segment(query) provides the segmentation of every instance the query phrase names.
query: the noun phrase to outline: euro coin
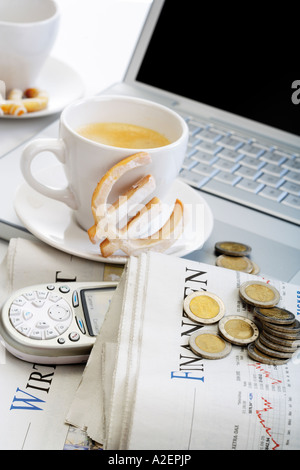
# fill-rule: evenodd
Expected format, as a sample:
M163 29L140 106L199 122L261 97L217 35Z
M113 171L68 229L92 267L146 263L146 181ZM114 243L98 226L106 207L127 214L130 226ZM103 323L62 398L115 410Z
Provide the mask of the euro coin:
M270 308L274 306L278 303L280 299L280 295L277 289L273 286L264 282L260 281L247 281L242 284L239 289L239 293L242 300L251 305L259 307L263 307Z
M296 318L293 323L287 324L278 324L270 322L265 322L264 327L267 323L267 327L275 331L280 332L285 334L292 335L295 337L299 336L300 338L300 323Z
M254 322L245 317L239 316L226 316L222 319L221 319L218 325L221 336L231 343L238 345L243 346L255 341L259 335L259 330Z
M298 347L297 341L287 340L283 338L274 336L271 334L264 328L260 335L260 338L263 343L264 344L274 349L278 348L280 351L281 349L280 348L288 348L283 350L292 351L295 352ZM268 340L269 344L266 344Z
M294 347L290 345L279 344L279 343L274 342L272 336L267 334L264 330L260 335L259 338L261 343L268 348L276 351L283 352L291 353L291 354L297 350L297 347Z
M253 268L251 272L251 274L256 275L260 272L260 268L252 259L251 261Z
M216 265L220 267L248 273L251 273L253 269L253 265L250 259L244 256L238 256L240 257L224 255L220 255L216 260Z
M282 342L293 343L296 347L300 347L300 334L298 333L292 333L279 331L269 327L270 323L265 322L263 325L263 330L266 334L271 335L275 343L276 342Z
M192 351L197 355L207 359L218 359L226 357L230 353L232 348L231 345L222 338L219 335L204 328L195 332L190 336L189 340L189 344Z
M252 343L248 345L247 350L249 357L255 361L258 362L265 364L274 365L279 365L286 364L289 360L289 358L281 359L264 354L256 348L255 343Z
M255 341L255 345L258 350L262 353L270 356L275 357L282 359L288 358L292 357L293 353L294 352L286 352L280 351L270 348L266 346L261 342L259 338Z
M237 242L227 241L220 241L222 242L217 242L215 245L215 251L220 254L224 254L234 256L239 256L237 257L249 255L251 251L251 247L245 244Z
M291 312L285 309L277 307L274 307L270 308L255 308L254 311L254 315L262 321L265 322L269 322L275 324L284 325L288 325L294 323L295 319L295 315Z
M223 301L216 295L212 293L204 291L197 291L190 294L185 298L184 303L184 310L188 317L192 320L198 323L205 324L210 324L218 322L225 314L225 307Z

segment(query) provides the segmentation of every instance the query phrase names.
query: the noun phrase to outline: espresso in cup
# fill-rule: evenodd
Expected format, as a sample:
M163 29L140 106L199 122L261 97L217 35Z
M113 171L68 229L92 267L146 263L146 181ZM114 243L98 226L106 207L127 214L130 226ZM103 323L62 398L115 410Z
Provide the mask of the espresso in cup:
M121 148L140 149L146 149L162 147L170 144L170 141L162 134L152 129L132 124L112 122L98 122L96 123L91 123L83 126L77 129L78 134L90 140L107 145Z

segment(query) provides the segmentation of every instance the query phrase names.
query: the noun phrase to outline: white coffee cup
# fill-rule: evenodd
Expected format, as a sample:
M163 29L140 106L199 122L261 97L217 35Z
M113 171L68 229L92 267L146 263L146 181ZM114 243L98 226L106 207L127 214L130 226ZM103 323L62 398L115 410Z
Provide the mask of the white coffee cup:
M5 82L7 91L14 88L18 88L23 91L27 88L37 86L36 82L39 74L45 62L48 57L56 39L59 25L60 14L58 6L54 0L0 0L0 79Z
M45 196L53 198L66 204L75 211L75 217L80 226L86 230L93 224L91 205L92 196L97 184L105 173L114 165L126 157L142 151L147 152L151 157L151 163L129 171L118 180L111 191L109 203L113 202L141 177L150 174L155 178L156 186L151 197L157 196L162 199L167 195L171 185L178 175L186 152L188 137L188 128L186 123L177 113L166 107L150 101L132 97L105 95L76 101L65 108L61 115L60 122L60 135L58 139L38 139L32 142L24 149L21 160L21 168L25 179L30 186ZM117 122L133 124L151 129L164 135L171 143L162 147L146 149L130 149L105 145L86 138L78 134L78 128L93 122ZM32 174L31 163L35 157L43 151L51 151L63 165L68 184L66 188L59 189L44 185Z

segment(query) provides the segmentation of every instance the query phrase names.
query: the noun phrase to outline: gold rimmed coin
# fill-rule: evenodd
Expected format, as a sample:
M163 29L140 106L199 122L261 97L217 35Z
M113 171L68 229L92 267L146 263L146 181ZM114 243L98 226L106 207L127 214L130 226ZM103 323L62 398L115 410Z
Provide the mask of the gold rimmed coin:
M259 330L255 323L247 318L240 316L227 316L220 320L218 325L220 334L228 341L234 344L238 345L243 346L255 341L259 335Z
M299 335L299 339L300 337L300 323L297 319L292 323L287 325L283 324L277 324L270 322L267 323L268 328L272 329L272 330L284 333L290 334L295 336Z
M247 350L249 357L255 361L258 362L265 364L274 365L279 365L286 364L289 360L289 358L281 359L264 354L259 350L256 348L255 343L252 343L248 345Z
M224 254L233 256L237 256L237 257L249 255L251 251L251 247L248 245L242 243L229 241L220 241L222 242L217 242L215 245L215 251L220 254Z
M270 323L265 322L264 324L263 322L263 331L264 331L271 335L275 338L278 338L287 341L294 341L295 343L300 345L300 334L298 333L294 333L293 331L289 332L288 330L284 331L277 330L272 328L270 328Z
M239 289L239 293L242 300L251 305L258 307L264 307L269 308L273 307L278 303L280 299L280 295L277 289L273 286L264 282L260 281L247 281L242 284Z
M256 348L264 354L268 355L272 357L276 357L281 359L290 358L293 354L293 352L285 352L276 350L266 346L261 342L259 338L255 341L255 344Z
M192 350L195 354L207 359L220 359L226 357L230 353L232 348L231 345L217 334L204 328L195 332L190 336L189 340L189 344Z
M224 255L220 255L216 260L216 264L217 266L233 270L249 273L251 273L253 269L253 265L250 259L244 256L234 257L235 256Z
M223 301L216 295L212 293L204 291L197 291L190 294L185 298L184 303L184 310L190 319L198 323L205 324L210 324L218 322L225 314L225 307Z
M294 353L297 349L298 348L294 346L281 344L274 342L272 336L267 334L264 330L260 335L259 338L261 343L268 348L276 351L281 352Z
M260 272L260 268L252 259L251 261L253 268L251 272L251 274L255 275L259 273Z
M285 309L277 307L265 308L254 308L254 315L262 321L264 322L281 325L287 325L291 324L295 322L295 315L291 312Z

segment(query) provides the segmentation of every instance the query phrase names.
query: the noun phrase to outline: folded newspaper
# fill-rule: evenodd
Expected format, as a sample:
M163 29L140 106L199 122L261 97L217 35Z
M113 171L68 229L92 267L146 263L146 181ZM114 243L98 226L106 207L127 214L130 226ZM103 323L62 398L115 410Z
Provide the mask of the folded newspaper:
M226 315L238 315L254 321L253 308L241 300L238 287L246 281L257 280L273 285L280 293L279 305L299 315L299 287L275 280L161 254L152 253L130 258L120 282L106 319L100 332L67 417L67 422L86 430L90 437L103 445L103 449L179 449L183 450L204 449L300 449L300 355L296 352L284 365L270 365L254 361L249 357L246 346L233 345L230 353L225 358L214 360L206 359L193 353L189 345L189 337L195 330L203 328L187 316L183 308L184 298L194 291L209 291L223 300ZM212 324L205 327L217 332L218 324Z

